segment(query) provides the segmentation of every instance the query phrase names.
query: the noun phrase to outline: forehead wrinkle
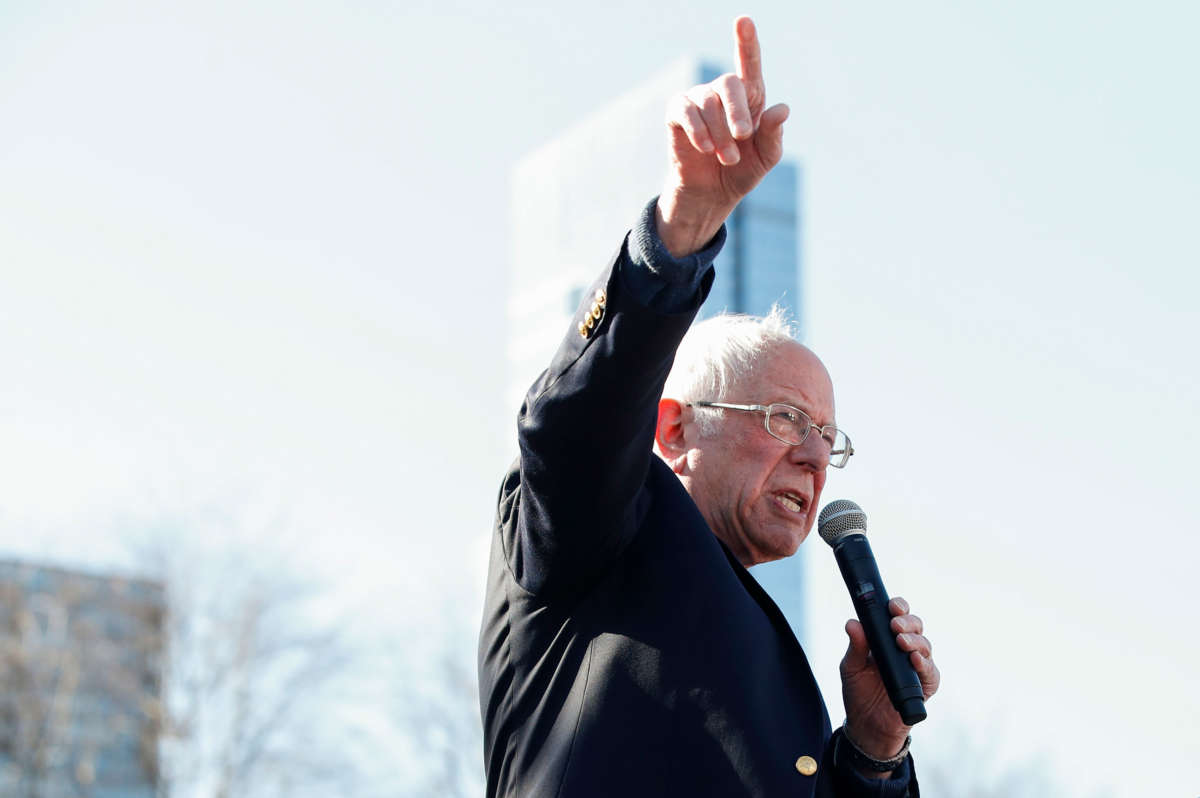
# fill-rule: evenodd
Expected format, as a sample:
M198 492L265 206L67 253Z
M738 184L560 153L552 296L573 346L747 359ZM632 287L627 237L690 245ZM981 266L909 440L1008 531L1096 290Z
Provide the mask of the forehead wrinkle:
M727 388L725 401L748 404L787 404L803 411L820 426L835 424L836 415L832 381L824 362L809 348L795 339L775 343L754 362L748 372ZM814 406L828 402L829 419L822 418L813 411Z

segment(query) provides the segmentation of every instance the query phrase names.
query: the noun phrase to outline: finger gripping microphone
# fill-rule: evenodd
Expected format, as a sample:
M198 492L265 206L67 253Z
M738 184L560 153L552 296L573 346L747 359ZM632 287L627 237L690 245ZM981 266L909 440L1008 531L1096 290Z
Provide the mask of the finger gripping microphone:
M836 500L826 506L820 514L818 523L819 535L832 547L858 617L864 628L871 652L893 705L906 725L914 725L927 717L922 686L906 652L900 649L890 628L891 614L888 608L889 599L865 533L867 518L865 513L854 501Z

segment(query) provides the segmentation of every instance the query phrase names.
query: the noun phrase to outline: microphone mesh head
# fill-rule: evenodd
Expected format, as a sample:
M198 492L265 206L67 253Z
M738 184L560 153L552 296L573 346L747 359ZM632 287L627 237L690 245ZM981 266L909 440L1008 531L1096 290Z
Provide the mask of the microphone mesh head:
M830 503L821 511L818 521L819 536L831 546L842 536L852 531L865 532L867 525L867 515L854 501L839 499Z

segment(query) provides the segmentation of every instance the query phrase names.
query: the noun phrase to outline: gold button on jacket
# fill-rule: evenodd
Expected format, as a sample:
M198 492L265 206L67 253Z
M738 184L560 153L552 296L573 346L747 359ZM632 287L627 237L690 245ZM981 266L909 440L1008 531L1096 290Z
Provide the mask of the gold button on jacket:
M804 776L813 776L817 771L818 767L816 761L811 756L805 755L797 759L795 765L796 769Z

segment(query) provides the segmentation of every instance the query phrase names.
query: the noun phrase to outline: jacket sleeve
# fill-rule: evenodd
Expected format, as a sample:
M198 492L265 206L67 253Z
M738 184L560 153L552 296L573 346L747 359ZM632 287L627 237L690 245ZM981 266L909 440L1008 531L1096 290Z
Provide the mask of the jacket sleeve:
M652 203L634 230L597 281L588 290L550 364L527 393L518 417L520 487L519 514L507 552L514 576L527 591L538 592L585 584L605 570L633 539L644 499L640 495L650 464L658 402L677 347L708 292L713 278L711 262L724 239L722 234L704 251L674 271L654 268L630 258L630 240L640 262L646 236L661 248L653 229Z
M835 730L826 747L821 768L822 777L817 785L816 798L919 798L920 794L912 754L908 755L904 763L886 779L868 779L858 773L844 755L839 755L839 743L844 731L840 728Z

